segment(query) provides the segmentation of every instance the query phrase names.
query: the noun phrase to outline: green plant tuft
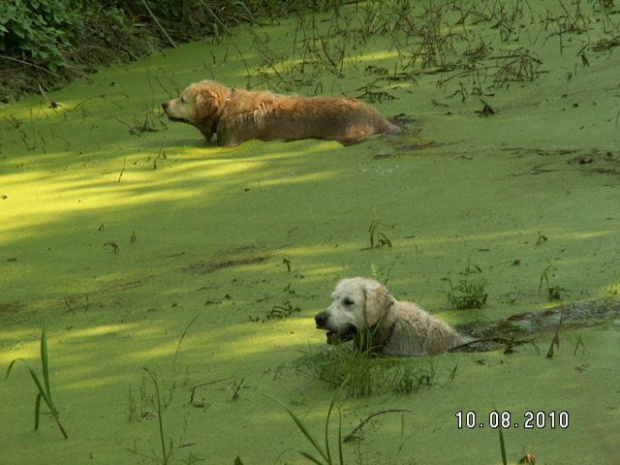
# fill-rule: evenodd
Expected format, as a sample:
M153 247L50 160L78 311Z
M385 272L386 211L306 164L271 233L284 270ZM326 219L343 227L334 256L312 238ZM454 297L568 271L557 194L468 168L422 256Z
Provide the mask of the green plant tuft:
M434 357L416 358L385 358L375 357L368 353L361 352L342 346L335 346L318 351L308 353L296 361L298 370L324 382L330 386L340 388L346 397L363 398L390 393L392 394L405 395L414 393L425 387L431 387L438 384ZM453 381L456 372L456 366L449 377L447 382Z
M154 388L153 404L156 410L156 414L158 422L159 440L161 448L161 457L158 457L154 452L153 459L162 465L170 464L173 451L172 445L172 440L170 439L169 447L167 447L164 430L164 426L163 413L167 405L166 405L160 389L160 385L157 373L147 367L143 367L144 372L146 373L145 378L148 376Z
M388 236L382 231L383 228L394 229L396 225L386 223L380 220L377 215L374 209L373 210L372 218L368 229L370 245L370 248L379 248L385 246L392 247L392 242Z
M17 361L21 361L27 368L37 388L38 392L35 401L35 422L34 429L37 430L40 422L40 412L41 400L44 400L57 424L64 438L69 439L66 431L60 421L59 416L59 412L53 402L51 392L49 364L49 357L47 343L46 331L44 327L41 334L40 348L40 352L42 371L43 383L36 372L26 360L22 358L15 359L8 366L5 379L8 379L13 367Z
M446 294L448 302L453 308L458 310L473 309L477 309L481 308L487 303L488 295L485 290L486 282L484 279L480 279L468 280L464 279L459 281L459 284L454 285L450 278L445 278L443 279L449 283L450 289Z

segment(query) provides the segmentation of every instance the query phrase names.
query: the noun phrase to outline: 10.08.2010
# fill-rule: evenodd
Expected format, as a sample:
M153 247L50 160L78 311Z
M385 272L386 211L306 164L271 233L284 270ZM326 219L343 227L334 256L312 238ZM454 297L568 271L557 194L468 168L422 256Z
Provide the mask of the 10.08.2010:
M526 411L521 415L515 416L509 411L492 411L485 417L479 415L474 411L457 411L455 414L458 429L475 429L487 427L493 429L501 428L506 429L512 428L533 429L567 429L570 423L568 411L557 411L553 410L548 412L544 411Z

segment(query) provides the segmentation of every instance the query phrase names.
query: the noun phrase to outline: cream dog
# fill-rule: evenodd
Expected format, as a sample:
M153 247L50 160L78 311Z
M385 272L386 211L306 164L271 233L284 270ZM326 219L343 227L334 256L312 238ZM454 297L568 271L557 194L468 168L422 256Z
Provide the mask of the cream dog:
M357 277L340 280L332 294L332 303L326 310L316 315L315 320L318 329L327 330L327 343L334 344L353 340L359 350L393 356L414 356L435 355L465 343L466 339L450 326L428 313L416 304L395 300L386 287L373 279Z

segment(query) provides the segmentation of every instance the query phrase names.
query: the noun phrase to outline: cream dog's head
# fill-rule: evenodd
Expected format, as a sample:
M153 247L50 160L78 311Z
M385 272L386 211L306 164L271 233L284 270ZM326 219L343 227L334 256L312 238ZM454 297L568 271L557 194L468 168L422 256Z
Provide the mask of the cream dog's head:
M164 111L168 116L171 121L184 122L192 125L199 129L208 140L217 132L217 127L222 109L230 97L233 89L213 81L205 80L200 82L192 84L185 89L178 98L163 102L162 107Z
M394 299L385 286L370 278L357 277L340 280L331 296L333 303L324 311L319 313L314 317L318 329L327 330L327 343L332 344L354 340L359 341L366 330L371 329L381 324L394 303Z

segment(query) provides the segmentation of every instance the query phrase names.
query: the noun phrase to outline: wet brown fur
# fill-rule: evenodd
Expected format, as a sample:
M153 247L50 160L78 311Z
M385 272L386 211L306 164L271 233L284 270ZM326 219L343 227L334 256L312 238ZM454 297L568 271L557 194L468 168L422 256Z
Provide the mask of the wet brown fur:
M214 81L205 80L191 85L184 90L179 98L163 102L162 107L171 120L185 122L198 128L209 142L216 134L218 146L234 146L251 139L288 141L309 138L335 140L348 144L356 142L362 138L373 134L402 132L402 129L390 122L374 108L353 98L288 96L264 91L255 92L231 88Z

